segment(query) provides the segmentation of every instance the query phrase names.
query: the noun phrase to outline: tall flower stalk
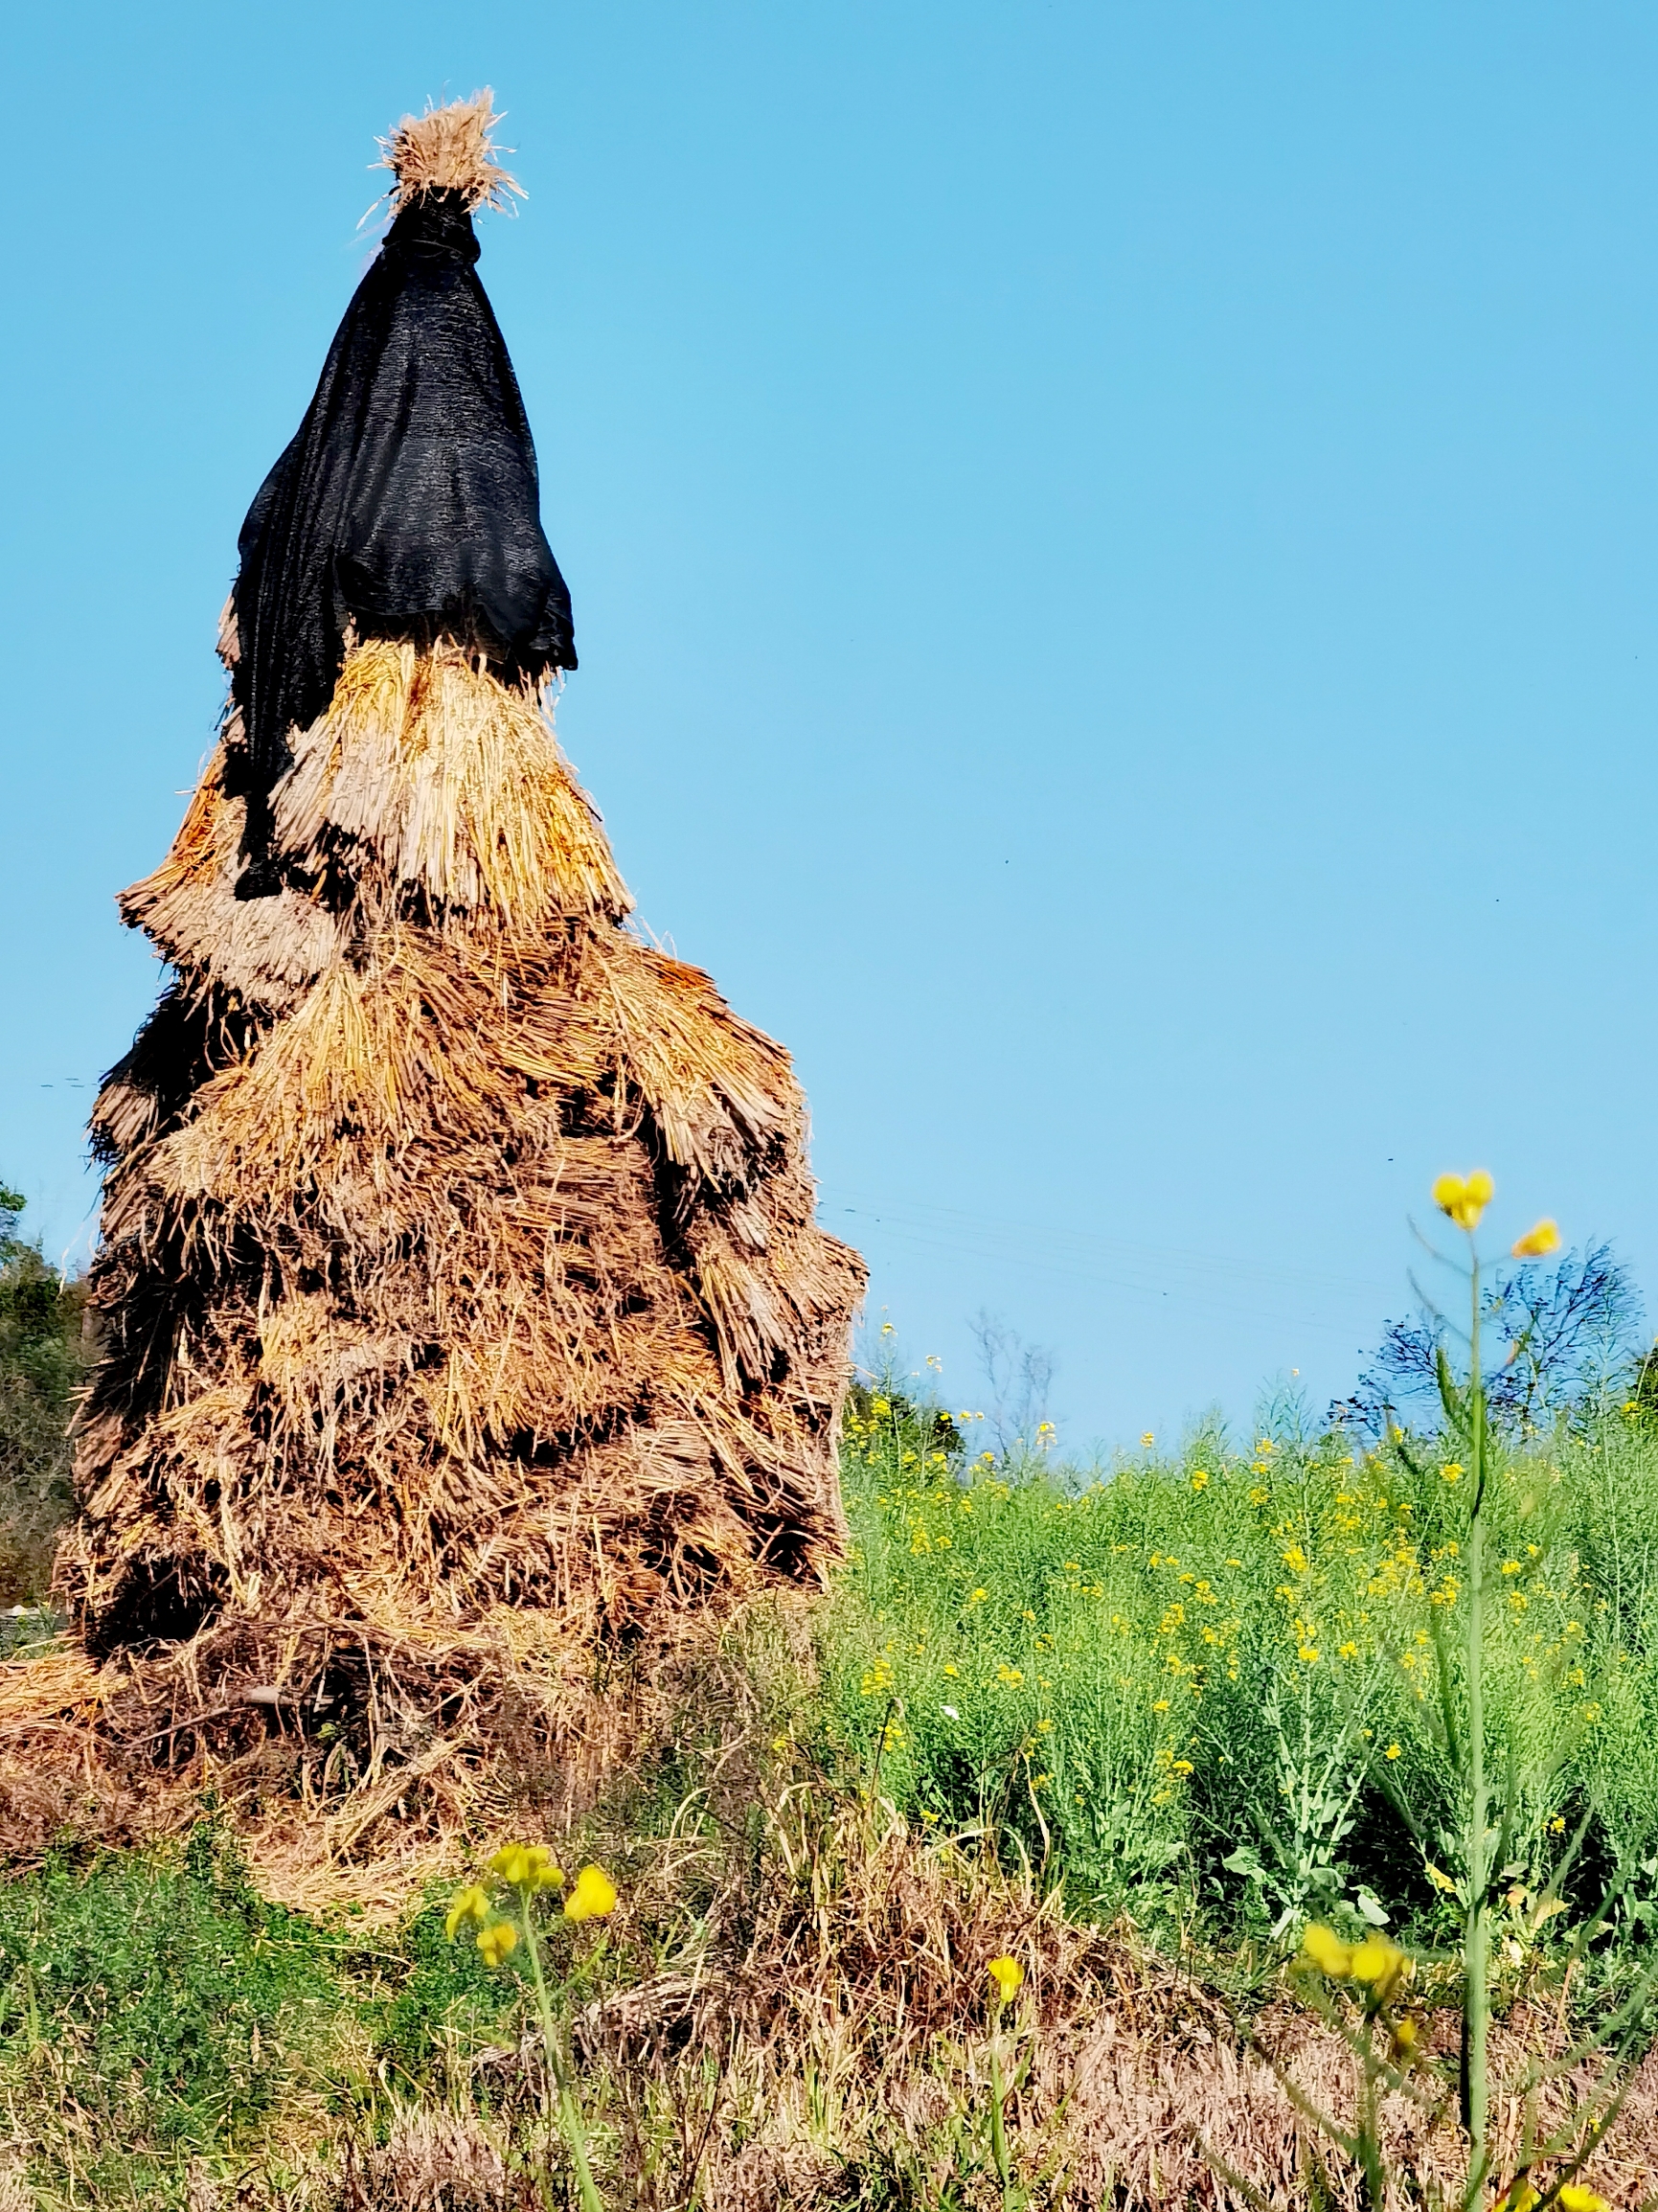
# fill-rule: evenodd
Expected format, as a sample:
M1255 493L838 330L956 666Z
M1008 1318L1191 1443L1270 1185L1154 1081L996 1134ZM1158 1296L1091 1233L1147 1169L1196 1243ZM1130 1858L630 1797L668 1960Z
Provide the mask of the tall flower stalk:
M988 1973L991 1984L989 2059L991 2085L989 2126L992 2161L1001 2189L1004 2212L1014 2212L1021 2196L1015 2181L1006 2130L1006 2105L1010 2085L1003 2070L1000 2037L1001 2013L1013 2001L1025 1978L1023 1966L1011 1956L1002 1955L988 1961Z
M476 1946L488 1966L500 1967L523 1940L538 2014L557 2120L574 2166L582 2212L605 2212L593 2173L565 2039L553 2000L568 1987L568 1977L556 1994L548 1985L534 1909L536 1897L546 1890L563 1890L562 1918L573 1924L606 1917L615 1907L618 1892L602 1868L589 1864L570 1883L543 1845L511 1844L494 1854L488 1868L504 1884L511 1904L506 1917L495 1917L491 1892L479 1883L464 1886L451 1902L444 1925L452 1941L464 1927L476 1924Z
M1464 1995L1461 2104L1463 2124L1469 2139L1471 2180L1481 2185L1489 2168L1488 2129L1489 1921L1490 1844L1487 1774L1484 1656L1486 1591L1485 1569L1485 1495L1489 1458L1481 1348L1481 1267L1476 1240L1478 1224L1495 1191L1491 1176L1482 1170L1467 1176L1441 1175L1433 1189L1434 1201L1467 1237L1469 1251L1469 1364L1466 1419L1471 1494L1468 1532L1468 1594L1465 1624L1465 1688L1466 1702L1466 1805L1464 1845L1465 1886L1463 1954Z
M1601 2090L1570 2112L1563 2127L1539 2140L1529 2124L1518 2159L1505 2177L1499 2173L1491 2140L1489 2063L1491 1898L1497 1882L1509 1877L1524 1790L1510 1760L1507 1779L1494 1784L1488 1764L1486 1634L1488 1625L1487 1503L1493 1458L1482 1354L1482 1266L1475 1237L1495 1187L1488 1173L1442 1175L1433 1186L1434 1203L1468 1238L1468 1363L1465 1386L1459 1384L1442 1350L1437 1373L1445 1418L1467 1460L1441 1469L1446 1481L1469 1479L1460 1701L1450 1637L1438 1637L1442 1745L1458 1787L1460 1816L1443 1841L1460 1854L1460 1881L1432 1863L1421 1826L1408 1801L1390 1786L1389 1793L1421 1846L1430 1878L1459 1904L1463 2003L1460 2074L1455 2104L1466 2146L1459 2205L1469 2212L1495 2190L1494 2212L1608 2212L1603 2201L1576 2178L1621 2109L1628 2086L1611 2087L1658 1976L1656 1968L1630 1999L1560 2057L1532 2060L1522 2079L1504 2087L1529 2106L1541 2086L1598 2055L1610 2061ZM1304 1989L1349 2043L1363 2071L1356 2130L1348 2131L1281 2074L1296 2110L1357 2169L1358 2195L1372 2212L1382 2212L1393 2192L1379 2136L1380 2102L1393 2094L1414 2101L1432 2129L1451 2108L1450 2084L1439 2095L1408 1999L1412 1963L1397 1947L1373 1931L1352 1944L1322 1925L1306 1927L1298 1965ZM1554 1220L1543 1219L1512 1244L1510 1257L1523 1263L1557 1250L1561 1238ZM1559 1908L1557 1893L1588 1826L1586 1816L1536 1907L1536 1926ZM1577 1938L1574 1959L1605 1918L1610 1898ZM1408 1442L1396 1428L1392 1445L1404 1464L1420 1475Z
M1490 1901L1494 1876L1506 1853L1515 1810L1508 1791L1501 1806L1500 1833L1493 1831L1491 1792L1488 1777L1485 1648L1488 1596L1486 1569L1486 1508L1491 1455L1482 1349L1482 1271L1476 1230L1494 1194L1493 1178L1480 1169L1466 1175L1443 1174L1433 1185L1434 1203L1468 1238L1468 1382L1461 1409L1449 1371L1441 1354L1441 1391L1448 1417L1463 1412L1471 1491L1467 1533L1467 1590L1464 1656L1465 1708L1464 1861L1463 1941L1464 1994L1460 2109L1469 2146L1470 2187L1481 2187L1490 2171L1488 2063ZM1512 1245L1511 1257L1524 1262L1558 1248L1560 1233L1553 1219L1543 1219ZM1444 1698L1447 1725L1452 1702Z

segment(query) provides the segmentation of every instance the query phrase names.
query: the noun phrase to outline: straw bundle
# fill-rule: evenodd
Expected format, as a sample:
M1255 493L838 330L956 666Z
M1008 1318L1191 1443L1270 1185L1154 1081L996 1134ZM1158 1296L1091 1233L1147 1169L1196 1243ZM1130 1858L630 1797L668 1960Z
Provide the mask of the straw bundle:
M85 1650L102 1664L99 1725L112 1743L174 1774L272 1777L316 1804L344 1850L390 1813L457 1814L513 1728L547 1746L575 1724L595 1651L670 1636L686 1609L777 1580L812 1581L842 1542L833 1449L861 1263L815 1226L803 1102L784 1050L732 1015L707 977L638 941L608 844L531 687L504 684L477 650L374 637L351 647L332 697L270 794L272 896L238 899L245 808L225 769L241 741L234 709L165 863L121 901L177 975L99 1098L92 1127L107 1168L102 1246L91 1283L105 1346L81 1420L77 1477L83 1510L59 1557L58 1586Z

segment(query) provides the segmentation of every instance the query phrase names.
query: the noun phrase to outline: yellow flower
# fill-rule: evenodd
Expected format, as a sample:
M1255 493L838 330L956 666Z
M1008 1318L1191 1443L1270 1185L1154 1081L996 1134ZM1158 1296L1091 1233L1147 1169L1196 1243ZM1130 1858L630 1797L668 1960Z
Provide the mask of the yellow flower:
M1401 1755L1401 1745L1396 1740L1387 1746L1384 1756L1390 1761L1397 1761Z
M1433 1202L1458 1226L1471 1232L1476 1226L1494 1194L1494 1183L1488 1173L1477 1169L1465 1177L1450 1174L1440 1174L1432 1188Z
M1018 1961L1003 1954L988 1962L987 1971L997 1992L997 2003L1011 2002L1021 1987L1025 1976L1025 1970Z
M1397 2020L1392 2030L1390 2056L1396 2065L1408 2064L1416 2055L1420 2037L1419 2023L1408 2015Z
M1454 1891L1456 1885L1453 1879L1432 1862L1426 1862L1425 1871L1436 1888L1447 1893Z
M1153 1448L1154 1440L1153 1432L1147 1431L1143 1433L1140 1441L1143 1448Z
M1538 2192L1526 2181L1513 2183L1497 2201L1492 2212L1531 2212L1539 2201Z
M486 1963L492 1967L500 1966L517 1944L517 1929L511 1922L501 1921L482 1928L476 1938L477 1947Z
M544 1845L506 1845L494 1855L489 1862L490 1869L511 1886L533 1889L563 1886L564 1876L553 1861L550 1851Z
M988 1596L988 1588L977 1587L969 1595L968 1604L975 1604L987 1601Z
M1448 1484L1454 1484L1460 1480L1465 1471L1461 1463L1451 1463L1442 1467L1442 1479Z
M1557 2193L1557 2201L1564 2212L1611 2212L1607 2201L1594 2190L1574 2181L1561 2184Z
M1200 1492L1206 1488L1210 1480L1209 1474L1206 1471L1198 1470L1191 1476L1191 1486L1193 1492Z
M1353 1955L1351 1948L1344 1943L1329 1928L1319 1924L1310 1924L1305 1931L1303 1939L1303 1954L1324 1974L1336 1977L1345 1977L1351 1973Z
M580 1870L564 1904L565 1917L574 1922L605 1917L612 1911L618 1901L618 1891L598 1865L588 1864Z
M476 1883L460 1888L453 1899L446 1914L444 1924L446 1935L452 1942L463 1925L471 1920L482 1924L488 1916L489 1901L488 1892Z
M1373 1931L1353 1950L1349 1970L1352 1977L1373 1987L1377 2002L1385 2002L1407 1973L1408 1963L1404 1951L1382 1936Z
M1544 1256L1556 1250L1560 1245L1561 1238L1557 1223L1554 1219L1545 1217L1515 1242L1511 1248L1511 1257L1524 1260Z

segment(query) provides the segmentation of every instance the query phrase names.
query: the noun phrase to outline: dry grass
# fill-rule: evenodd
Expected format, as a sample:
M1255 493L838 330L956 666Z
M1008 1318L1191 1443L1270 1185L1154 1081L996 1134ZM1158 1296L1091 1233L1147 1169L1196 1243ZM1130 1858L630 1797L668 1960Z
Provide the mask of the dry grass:
M999 2204L984 2134L990 2092L985 1961L1007 1952L1026 1964L1015 2048L1029 2067L1008 2109L1016 2165L1035 2202L1089 2212L1187 2203L1242 2210L1249 2201L1218 2170L1223 2162L1275 2205L1307 2202L1306 2132L1274 2069L1239 2034L1229 2009L1176 1964L1146 1953L1125 1930L1093 1931L1067 1921L1056 1898L948 1847L919 1841L877 1807L826 1806L814 1784L767 1794L768 1892L725 1900L712 1956L625 1991L590 2023L591 2051L623 2111L618 2172L636 2172L645 2144L696 2146L699 2202L716 2212L868 2201ZM1346 2043L1290 2000L1279 2000L1254 2025L1259 2044L1315 2103L1351 2122L1354 2068ZM1634 2204L1658 2186L1658 2053L1646 2059L1620 2121L1586 2174L1613 2201ZM1459 2192L1456 2132L1395 2099L1385 2124L1395 2172ZM1519 2013L1499 2028L1492 2050L1497 2078L1518 2079L1528 2059L1560 2046L1552 2015ZM665 2154L651 2187L623 2184L615 2201L662 2212L686 2201L684 2151ZM1546 2095L1538 2118L1557 2126L1586 2105L1591 2070L1579 2068ZM1498 2155L1516 2155L1525 2115L1516 2098L1497 2111ZM1435 2020L1433 2037L1455 2073L1456 2019ZM1333 2201L1357 2206L1356 2178L1336 2172ZM663 1878L685 1879L666 1857Z
M595 1854L620 1877L623 1901L572 2023L581 2095L606 2201L620 2212L753 2212L869 2203L999 2208L986 2131L990 2088L987 1959L1011 1952L1028 1971L1010 2026L1021 2075L1008 2109L1015 2170L1033 2207L1146 2212L1173 2203L1239 2211L1248 2199L1217 2170L1220 2159L1275 2205L1308 2205L1306 2131L1263 2049L1313 2098L1339 2115L1351 2109L1352 2067L1346 2046L1286 1993L1271 1994L1249 2037L1188 1962L1150 1953L1130 1928L1079 1926L1032 1873L1009 1873L972 1843L913 1835L869 1783L828 1773L791 1741L790 1720L811 1690L813 1610L805 1596L772 1597L747 1607L724 1636L689 1630L673 1653L596 1705L593 1787L569 1770L529 1768L442 1863L450 1880L482 1860L504 1831L545 1836L565 1864ZM351 2016L350 2097L326 2095L327 2072L297 2083L266 2139L193 2173L191 2204L347 2212L518 2212L541 2201L527 2171L547 2155L540 2049L527 2018L436 2041L426 2066L392 2080ZM1658 2055L1642 2064L1621 2120L1586 2176L1615 2202L1633 2205L1658 2185ZM1418 2187L1457 2182L1454 2137L1396 2104L1387 2123L1395 2167ZM1498 2026L1493 2055L1499 2079L1560 2046L1560 2022L1541 1985ZM385 1853L379 1904L440 1862ZM290 1841L286 1864L296 1901L324 1902L313 1865ZM1587 2101L1580 2074L1556 2086L1540 2116L1562 2121ZM1454 2065L1455 2014L1428 2012L1429 2042ZM1498 2100L1499 2149L1513 2154L1524 2116L1516 2101ZM273 1823L257 1837L268 1879L281 1886L284 1853ZM94 1688L66 1656L64 1696ZM362 1865L338 1878L376 1903ZM1337 2173L1330 2201L1357 2205L1356 2190Z
M380 141L383 166L395 174L394 204L398 210L424 190L460 191L468 210L484 205L507 208L512 196L525 196L521 186L494 158L492 91L487 87L467 100L429 108L420 116L406 115L388 139Z

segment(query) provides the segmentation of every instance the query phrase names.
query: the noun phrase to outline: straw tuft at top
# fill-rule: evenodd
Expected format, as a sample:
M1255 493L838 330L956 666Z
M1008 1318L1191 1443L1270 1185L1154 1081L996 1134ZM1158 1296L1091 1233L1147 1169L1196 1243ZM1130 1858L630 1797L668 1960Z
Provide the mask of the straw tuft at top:
M392 198L397 212L426 191L450 190L461 192L468 212L483 204L505 210L511 195L527 196L515 178L496 161L492 130L500 119L492 112L492 91L487 87L466 100L429 108L420 116L406 115L388 138L381 139L382 160L376 166L392 170L397 180Z

